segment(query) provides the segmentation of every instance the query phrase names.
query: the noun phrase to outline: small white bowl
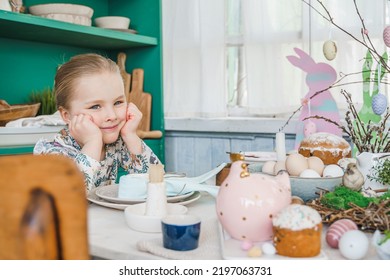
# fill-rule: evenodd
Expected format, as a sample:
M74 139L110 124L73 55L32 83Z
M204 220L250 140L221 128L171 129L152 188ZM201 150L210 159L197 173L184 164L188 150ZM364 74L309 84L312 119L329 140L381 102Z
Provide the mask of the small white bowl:
M105 17L101 17L95 18L95 24L97 27L111 29L128 29L130 24L130 19L126 17L116 16L103 16Z
M92 17L94 10L88 6L75 4L52 3L50 4L44 4L34 5L29 7L29 12L33 15L41 16L51 14L66 14L71 15L84 16L90 18Z
M126 223L131 229L142 232L157 233L162 232L161 223L161 217L153 216L149 216L145 215L146 209L146 203L141 203L139 204L135 204L127 206L124 211ZM187 213L188 210L187 207L178 204L168 203L168 215L178 215Z

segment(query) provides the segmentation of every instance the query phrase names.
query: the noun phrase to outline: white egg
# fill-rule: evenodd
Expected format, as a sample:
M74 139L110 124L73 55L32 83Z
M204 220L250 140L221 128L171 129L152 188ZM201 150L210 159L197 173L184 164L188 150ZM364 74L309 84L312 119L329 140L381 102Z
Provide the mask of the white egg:
M308 165L307 158L302 155L298 153L297 154L293 154L289 155L286 159L286 169L290 176L299 176L302 171L306 169L308 169Z
M337 47L335 43L336 42L330 41L332 40L327 40L323 45L323 51L324 55L329 61L333 60L336 56L337 51Z
M261 250L262 250L264 254L269 255L275 255L276 253L276 249L273 244L269 243L270 242L266 242L261 245Z
M276 161L266 161L263 166L262 168L262 172L265 173L270 174L274 174L274 167L276 163Z
M339 241L339 250L342 256L346 257L345 258L354 260L361 259L365 257L368 251L369 247L369 241L366 235L362 231L356 230L350 230L342 235Z
M323 162L320 158L315 156L312 156L307 159L309 167L309 169L313 169L314 170L321 176L322 176L325 166Z
M304 178L319 178L321 177L315 170L311 169L306 169L300 173L299 177Z
M323 171L323 177L338 177L343 176L344 172L341 167L335 164L330 164L325 167Z
M274 170L274 175L277 175L280 170L286 170L286 166L285 161L278 161L275 163Z

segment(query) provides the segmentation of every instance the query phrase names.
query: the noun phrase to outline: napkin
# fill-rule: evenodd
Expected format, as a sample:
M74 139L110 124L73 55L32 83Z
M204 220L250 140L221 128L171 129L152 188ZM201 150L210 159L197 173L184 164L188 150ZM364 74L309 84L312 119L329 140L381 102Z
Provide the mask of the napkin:
M198 259L204 259L208 260L215 259L222 259L219 236L218 223L217 219L210 219L201 222L201 231L199 239L199 245L197 249L186 251L177 251L164 248L162 242L162 236L160 238L145 240L141 240L137 242L137 249L144 252L147 252L154 255L169 259L185 260Z
M67 124L62 120L60 113L57 110L54 114L50 115L42 115L35 117L22 118L12 121L11 121L6 124L6 127L32 127L53 126L63 126Z

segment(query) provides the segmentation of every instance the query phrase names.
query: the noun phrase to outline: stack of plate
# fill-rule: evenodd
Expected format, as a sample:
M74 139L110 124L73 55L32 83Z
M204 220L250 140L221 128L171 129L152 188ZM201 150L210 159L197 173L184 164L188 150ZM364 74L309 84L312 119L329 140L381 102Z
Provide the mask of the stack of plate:
M127 206L146 202L146 198L118 198L118 184L114 184L112 185L102 186L89 191L87 198L90 202L103 206L116 209L124 210ZM201 195L198 191L194 191L183 194L173 195L167 194L167 202L175 204L185 205L195 201L199 199Z
M73 4L51 3L53 4L43 4L31 6L30 5L29 10L30 14L46 18L53 19L66 22L88 26L91 26L92 22L91 20L94 10L88 6Z

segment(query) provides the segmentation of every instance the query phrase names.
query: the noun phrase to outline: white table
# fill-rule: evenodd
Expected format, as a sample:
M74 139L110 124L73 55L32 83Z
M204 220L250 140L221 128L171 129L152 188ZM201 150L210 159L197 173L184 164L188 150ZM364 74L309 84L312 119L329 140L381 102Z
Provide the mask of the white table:
M90 249L91 255L97 258L117 260L134 259L161 259L160 257L147 253L139 251L136 246L138 240L161 238L161 233L145 233L134 231L127 226L123 210L119 210L108 208L94 204L90 204L88 211L89 237ZM205 219L216 218L215 203L215 199L207 193L202 193L202 197L198 200L192 203L187 205L189 214L195 214ZM326 227L324 227L324 231L322 243L322 249L329 259L344 259L337 249L330 248L325 241L325 235ZM372 245L365 259L378 259L375 250ZM370 243L372 234L367 233Z

